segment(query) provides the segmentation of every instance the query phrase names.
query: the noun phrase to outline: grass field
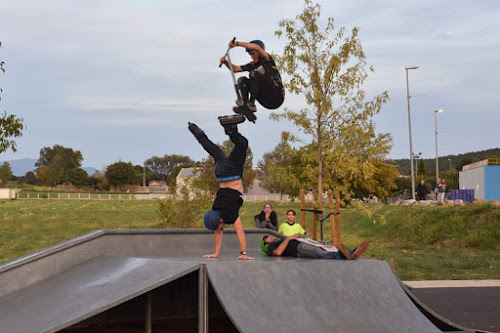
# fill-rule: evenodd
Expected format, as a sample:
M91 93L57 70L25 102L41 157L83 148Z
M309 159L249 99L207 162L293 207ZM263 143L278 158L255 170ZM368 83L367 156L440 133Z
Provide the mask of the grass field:
M342 241L349 247L353 247L363 239L370 239L370 247L365 257L387 260L402 280L455 279L500 279L500 253L499 249L500 225L500 208L487 204L462 207L413 207L374 205L360 205L342 210ZM166 224L159 219L158 201L39 200L1 200L0 205L0 263L6 262L91 231L99 229L164 228ZM240 211L244 227L254 227L253 216L261 211L263 203L246 202ZM297 221L300 221L300 203L272 202L280 222L285 222L286 209L295 209L299 214ZM312 214L308 213L306 229L312 237ZM324 224L325 239L331 239L328 219ZM202 228L201 220L194 225Z

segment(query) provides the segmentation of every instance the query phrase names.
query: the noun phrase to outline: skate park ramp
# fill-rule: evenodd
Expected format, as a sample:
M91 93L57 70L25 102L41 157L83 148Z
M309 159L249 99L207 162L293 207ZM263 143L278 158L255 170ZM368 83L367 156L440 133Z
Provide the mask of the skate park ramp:
M205 332L209 331L273 332L480 332L453 324L411 298L386 261L374 260L346 261L269 257L260 252L259 241L263 235L275 232L249 228L246 232L247 250L256 261L237 261L239 246L233 230L225 230L221 254L218 259L203 259L202 254L213 252L213 233L205 230L104 230L94 232L0 266L0 332L81 332L75 328L102 327L113 317L113 325L135 319L140 321L151 306L143 296L151 292L155 301L152 307L167 309L160 315L152 311L152 327L161 317L168 327L174 311L177 322L181 316L191 323L181 331ZM219 329L213 325L227 317L227 325Z

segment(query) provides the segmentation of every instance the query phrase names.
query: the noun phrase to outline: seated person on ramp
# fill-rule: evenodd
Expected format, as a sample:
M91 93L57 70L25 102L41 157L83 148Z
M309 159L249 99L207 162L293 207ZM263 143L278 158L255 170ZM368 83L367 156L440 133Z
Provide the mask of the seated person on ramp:
M296 223L295 224L296 216L296 212L291 209L287 211L287 222L283 223L279 226L278 232L286 236L290 236L293 235L298 234L302 235L305 234L305 231L300 224Z
M189 123L188 128L202 146L215 159L215 175L219 184L219 188L211 210L206 213L204 217L205 226L209 229L214 231L215 249L214 253L202 256L205 258L218 258L221 247L223 235L223 228L225 224L234 224L235 229L240 247L240 251L239 260L253 260L254 258L247 256L245 235L239 215L239 210L243 203L243 188L242 183L243 169L247 153L248 140L238 132L237 125L245 121L245 117L241 114L226 116L219 117L219 121L224 128L226 133L234 144L234 148L227 158L222 150L208 138L206 134L195 124Z
M339 244L339 249L330 245L324 245L310 239L303 238L299 235L295 235L289 236L283 239L272 235L265 235L261 241L261 248L263 252L270 256L286 256L302 258L329 259L341 259L348 260L357 259L368 249L368 241L364 240L358 245L356 249L350 250L347 249L344 244Z
M232 109L237 113L245 113L241 109L246 107L251 111L256 112L255 99L264 107L268 109L276 109L281 106L284 101L285 93L280 74L273 59L265 50L265 46L263 42L259 40L254 40L250 42L243 42L234 40L229 43L229 48L240 47L244 47L253 60L248 64L239 66L232 64L233 72L238 72L249 71L249 77L242 77L238 78L238 84L242 97L243 101L236 100L237 107ZM229 64L226 58L222 57L219 61L224 64L229 68Z
M255 218L257 228L267 228L276 231L278 230L278 223L277 216L276 212L274 212L271 204L269 203L265 203L264 207L260 214L256 215Z

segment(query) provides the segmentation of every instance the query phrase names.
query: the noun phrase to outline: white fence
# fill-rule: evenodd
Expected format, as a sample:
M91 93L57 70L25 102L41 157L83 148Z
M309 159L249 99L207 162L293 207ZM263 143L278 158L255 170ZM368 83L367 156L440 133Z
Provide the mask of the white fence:
M19 192L15 194L17 199L26 199L35 200L40 199L63 200L154 200L171 198L172 194L155 193L143 194L124 193L120 194L108 193L109 194L91 193L62 193L40 192ZM288 202L292 200L288 195L272 194L267 194L263 195L243 195L244 201L251 202L276 201L283 201Z

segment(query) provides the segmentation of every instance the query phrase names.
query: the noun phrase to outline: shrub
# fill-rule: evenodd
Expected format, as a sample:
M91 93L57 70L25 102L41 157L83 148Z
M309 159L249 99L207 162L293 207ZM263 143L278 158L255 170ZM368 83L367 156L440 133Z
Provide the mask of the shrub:
M213 196L208 193L189 186L183 186L180 188L176 189L176 193L171 198L167 199L159 200L159 212L160 218L168 228L183 228L204 227L203 222L203 217L205 212L211 209L213 198Z

